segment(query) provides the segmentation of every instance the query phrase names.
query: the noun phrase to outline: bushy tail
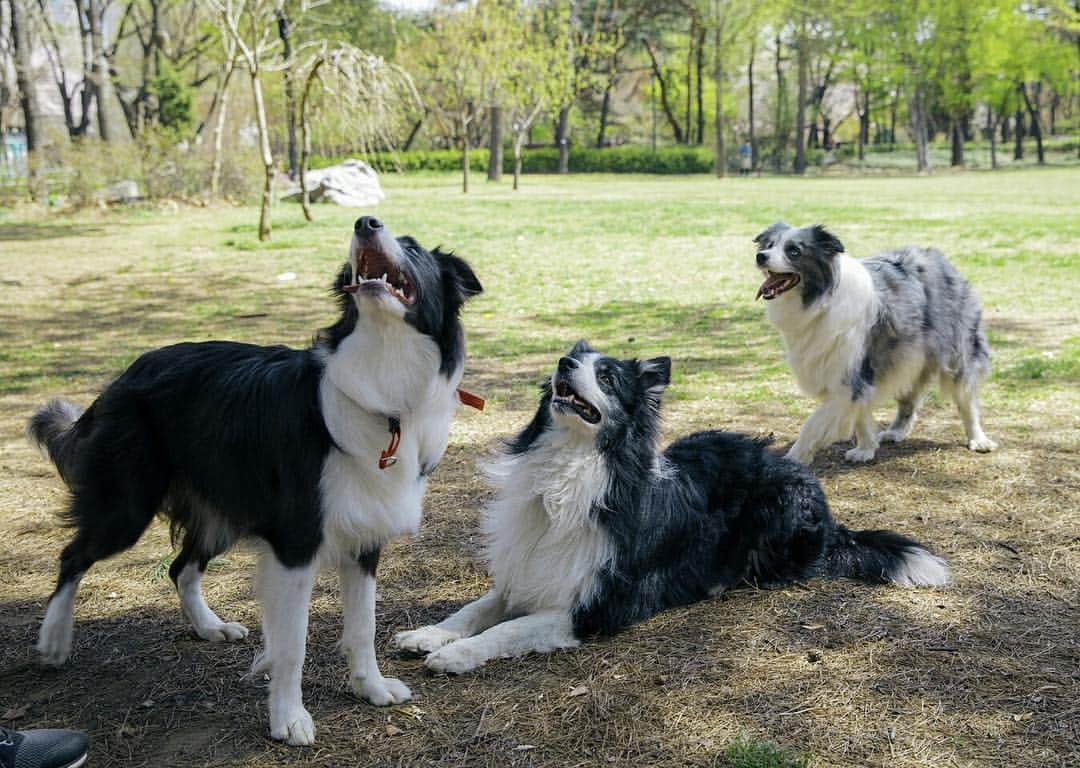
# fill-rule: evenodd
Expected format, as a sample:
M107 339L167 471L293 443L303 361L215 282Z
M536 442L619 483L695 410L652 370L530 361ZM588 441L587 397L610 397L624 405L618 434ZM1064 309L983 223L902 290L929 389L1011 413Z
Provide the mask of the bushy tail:
M29 420L27 430L28 437L42 453L52 460L64 481L69 482L69 473L74 442L73 425L83 413L83 409L71 403L55 398L37 411Z
M940 586L948 583L952 575L945 560L934 554L921 544L897 533L885 530L852 531L840 525L832 545L826 554L825 575L836 578L845 577L869 583L892 583L902 586Z

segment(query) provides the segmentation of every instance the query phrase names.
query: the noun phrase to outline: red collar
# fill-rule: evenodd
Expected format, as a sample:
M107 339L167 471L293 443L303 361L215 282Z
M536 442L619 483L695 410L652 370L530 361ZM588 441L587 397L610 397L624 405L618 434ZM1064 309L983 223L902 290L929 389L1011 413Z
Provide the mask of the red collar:
M378 462L379 469L385 469L397 463L396 453L399 447L401 438L401 425L400 418L396 416L389 416L388 421L388 427L390 435L390 442L387 448L381 452ZM457 394L459 401L464 405L483 411L486 402L483 398L459 388Z

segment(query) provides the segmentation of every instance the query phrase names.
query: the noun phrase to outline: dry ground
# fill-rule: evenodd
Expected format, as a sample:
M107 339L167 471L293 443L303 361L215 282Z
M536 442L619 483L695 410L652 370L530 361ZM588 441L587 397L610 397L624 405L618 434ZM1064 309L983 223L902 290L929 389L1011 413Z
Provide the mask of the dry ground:
M353 213L320 210L321 223L305 230L293 210L281 209L273 246L253 247L250 209L85 213L63 219L27 211L0 213L0 723L14 727L72 726L91 732L93 766L292 765L728 765L724 750L735 738L770 739L816 766L1074 766L1080 764L1080 428L1077 192L1080 173L1072 171L936 179L714 182L710 180L528 180L520 197L490 186L462 201L449 178L391 182L391 200L378 214L426 243L454 244L476 267L489 292L466 313L472 349L465 386L490 398L486 413L462 412L431 490L421 534L391 546L381 571L377 634L383 670L411 684L415 702L390 709L374 709L349 695L343 661L333 649L340 625L336 580L327 576L317 586L305 676L306 700L318 727L317 747L297 750L269 741L262 682L244 678L259 639L251 552L239 548L213 564L206 584L210 605L255 630L245 642L223 647L200 642L185 626L166 572L171 551L165 525L157 522L134 549L92 570L79 593L74 658L60 671L38 666L32 647L66 533L55 525L65 494L53 471L21 438L25 419L44 399L61 394L84 403L140 351L173 341L216 337L301 344L331 316L323 289L342 253ZM855 253L911 240L943 245L983 293L995 356L995 376L986 389L987 429L1003 448L989 457L968 453L951 405L932 398L910 443L885 447L871 466L849 468L838 444L815 462L839 519L855 527L890 527L933 544L956 568L955 584L943 590L905 590L819 582L776 592L741 591L668 614L571 653L502 661L463 678L434 677L387 647L391 632L439 619L486 589L486 576L476 561L475 517L488 492L475 474L475 462L526 419L534 403L534 384L578 335L618 354L673 354L677 371L667 406L667 435L715 425L792 439L812 404L799 396L754 294L749 237L780 216L830 221Z

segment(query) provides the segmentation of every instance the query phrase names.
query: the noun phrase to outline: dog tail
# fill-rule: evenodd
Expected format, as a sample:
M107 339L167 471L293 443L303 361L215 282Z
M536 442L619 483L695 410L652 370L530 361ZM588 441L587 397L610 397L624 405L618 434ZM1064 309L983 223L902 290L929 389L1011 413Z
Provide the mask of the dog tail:
M835 578L849 578L869 583L893 583L903 587L924 586L943 586L951 580L951 573L947 562L916 541L894 532L885 530L870 530L854 531L839 525L834 539L825 556L825 575Z
M29 420L27 428L28 438L39 450L53 462L62 478L70 485L69 473L75 441L74 425L85 410L65 400L54 399L36 411Z

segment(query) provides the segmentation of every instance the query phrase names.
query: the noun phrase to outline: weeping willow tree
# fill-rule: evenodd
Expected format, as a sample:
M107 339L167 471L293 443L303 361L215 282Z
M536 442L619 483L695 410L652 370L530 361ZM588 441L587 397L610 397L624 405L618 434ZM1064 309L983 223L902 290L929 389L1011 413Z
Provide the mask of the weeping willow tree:
M346 143L353 152L364 157L381 150L393 150L397 145L397 137L408 113L422 109L421 101L410 77L402 68L348 43L330 45L323 43L313 47L299 71L304 86L300 103L301 149L299 172L302 208L306 219L313 222L306 178L310 159L313 130L318 130L321 139L331 143Z

